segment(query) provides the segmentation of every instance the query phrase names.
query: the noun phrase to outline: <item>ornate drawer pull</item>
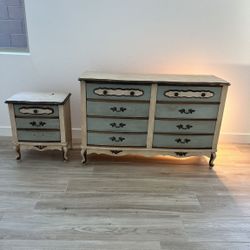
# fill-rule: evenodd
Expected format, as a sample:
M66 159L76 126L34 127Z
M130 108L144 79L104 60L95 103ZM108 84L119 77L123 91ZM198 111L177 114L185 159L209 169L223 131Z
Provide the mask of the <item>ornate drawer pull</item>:
M195 112L195 110L193 109L189 109L187 110L183 108L184 109L180 109L179 112L182 114L191 114Z
M110 126L116 128L122 128L126 126L126 124L122 123L117 124L114 122L115 123L110 123Z
M30 125L32 125L34 127L43 127L46 123L47 122L40 121L38 124L36 121L32 121L31 123L30 121Z
M31 114L32 116L32 114L37 115L50 115L54 113L54 110L52 108L48 107L22 107L18 109L21 114L25 114L27 115Z
M164 92L164 95L169 98L199 98L201 99L214 97L215 93L209 90L194 90L188 89L190 90L169 90Z
M181 124L180 124L176 126L180 131L181 129L184 130L188 130L192 128L193 126L188 124L185 126Z
M184 144L188 144L191 140L190 139L186 139L186 138L182 140L181 138L178 138L174 140L178 143Z
M112 110L114 112L123 112L127 110L127 109L123 107L117 108L119 107L111 107L110 110Z
M186 156L187 154L187 152L175 152L176 155L182 157Z
M116 142L122 142L126 139L123 137L119 137L117 138L113 136L114 137L110 137L110 140Z

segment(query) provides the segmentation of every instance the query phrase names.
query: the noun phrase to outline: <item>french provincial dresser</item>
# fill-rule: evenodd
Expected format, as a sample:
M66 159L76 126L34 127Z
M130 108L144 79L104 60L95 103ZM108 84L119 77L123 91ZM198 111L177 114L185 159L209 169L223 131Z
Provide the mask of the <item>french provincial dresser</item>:
M71 130L70 105L70 94L58 93L23 92L14 95L5 101L7 102L9 109L9 113L11 122L13 143L17 153L16 159L21 159L21 148L33 149L41 151L51 149L62 150L64 160L68 159L67 153L68 149L72 147Z
M113 74L90 72L86 72L79 79L81 86L82 139L81 146L82 163L86 162L88 154L94 153L118 156L128 154L141 154L146 156L159 155L169 155L183 158L184 157L204 155L210 157L209 166L213 168L224 107L229 83L222 79L211 75L147 75Z

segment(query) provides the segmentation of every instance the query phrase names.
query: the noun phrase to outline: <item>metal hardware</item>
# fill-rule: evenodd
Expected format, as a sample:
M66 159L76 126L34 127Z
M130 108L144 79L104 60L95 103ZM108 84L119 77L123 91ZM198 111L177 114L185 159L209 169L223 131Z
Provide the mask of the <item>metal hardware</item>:
M180 131L181 129L184 130L188 130L192 128L193 126L188 124L185 126L181 124L180 124L176 126Z
M40 121L38 124L36 121L32 121L31 123L30 121L30 125L32 125L34 127L43 127L46 123L47 122Z
M123 137L119 137L117 138L114 136L109 138L111 139L109 140L116 142L122 142L126 139Z
M116 128L122 128L126 126L126 124L122 123L117 124L114 122L115 123L110 123L110 126Z
M181 138L178 138L174 140L178 143L184 144L188 144L191 140L186 138L182 140Z
M127 109L123 107L117 108L119 107L111 107L110 110L112 110L114 112L123 112L127 110Z
M175 152L176 155L182 157L186 156L187 154L187 152Z
M191 114L195 112L195 110L193 109L189 109L187 110L183 108L184 109L180 109L179 112L182 114Z

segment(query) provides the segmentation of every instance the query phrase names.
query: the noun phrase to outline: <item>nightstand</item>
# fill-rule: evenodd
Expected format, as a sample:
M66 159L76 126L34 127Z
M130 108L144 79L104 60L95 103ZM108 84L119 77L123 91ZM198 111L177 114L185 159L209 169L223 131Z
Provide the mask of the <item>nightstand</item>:
M21 148L30 149L34 149L39 151L50 150L61 150L63 153L63 159L65 160L69 159L67 155L68 149L72 147L71 117L70 114L70 94L59 93L23 92L14 95L5 101L8 105L12 131L13 141L17 155L16 159L21 159Z

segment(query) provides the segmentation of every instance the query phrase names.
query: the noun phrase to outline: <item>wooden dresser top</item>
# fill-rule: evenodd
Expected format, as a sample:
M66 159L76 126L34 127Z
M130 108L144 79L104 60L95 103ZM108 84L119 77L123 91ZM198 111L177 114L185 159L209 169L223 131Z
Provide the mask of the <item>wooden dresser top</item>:
M108 82L117 81L136 82L140 83L153 82L157 82L162 84L166 83L167 84L171 83L186 84L188 85L193 84L212 84L227 85L231 85L226 81L220 78L213 75L185 75L163 74L116 74L96 72L85 72L79 79L79 81L89 81L87 82L96 81Z

